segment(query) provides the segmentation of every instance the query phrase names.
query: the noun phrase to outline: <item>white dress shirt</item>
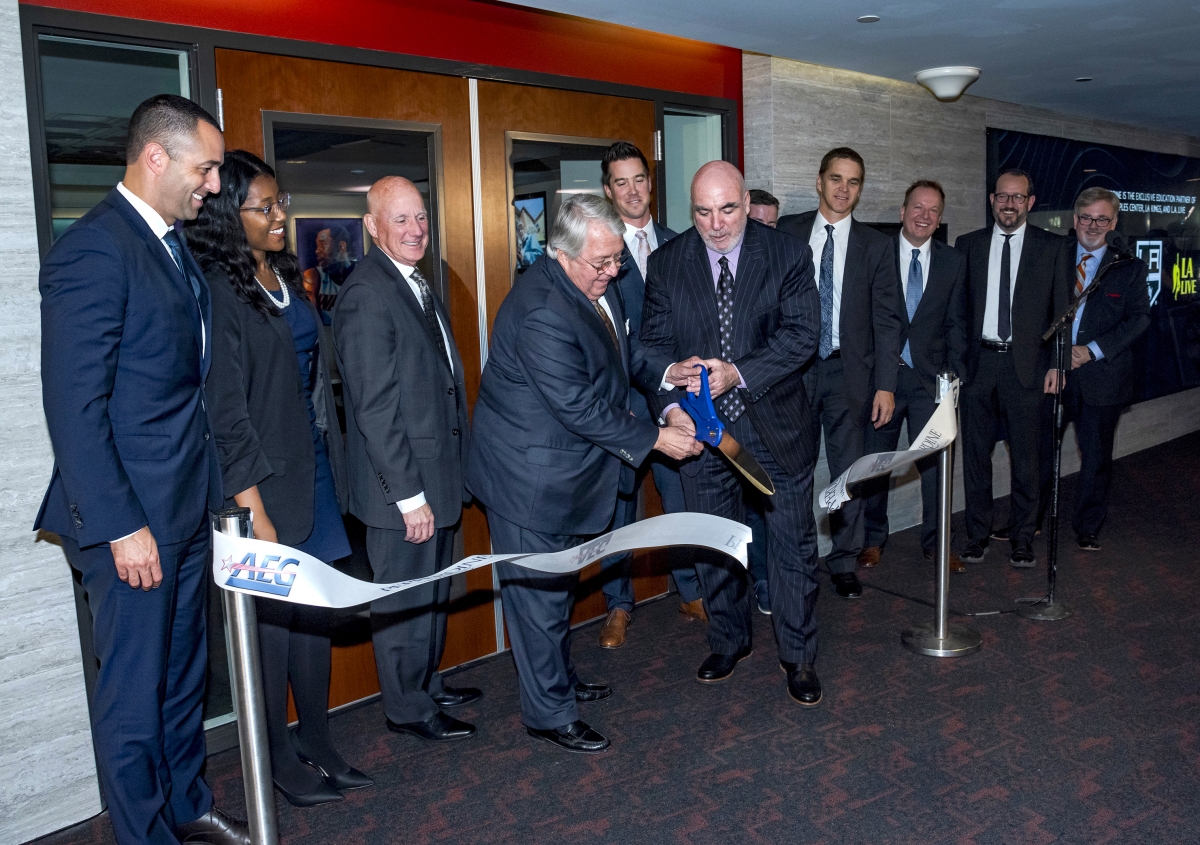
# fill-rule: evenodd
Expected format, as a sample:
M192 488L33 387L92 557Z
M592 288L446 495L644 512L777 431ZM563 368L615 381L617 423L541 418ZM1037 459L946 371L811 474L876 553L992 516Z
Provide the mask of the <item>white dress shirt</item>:
M852 219L852 214L835 223L829 223L818 210L815 217L809 243L813 256L815 279L820 290L820 279L821 259L828 236L825 226L833 225L834 258L833 277L832 350L840 350L840 304L842 292L843 278Z
M116 187L121 194L133 207L145 221L158 239L174 265L176 259L163 238L171 228L156 210L124 186L123 182L119 182ZM201 354L204 354L206 347L206 334L203 319L199 312L199 303L197 303L197 313L200 317L201 339Z
M642 231L646 233L648 245L651 253L657 249L658 245L653 220L647 222L644 228L640 229L625 221L625 228L624 241L630 253L636 261L637 253L637 232Z
M918 261L922 272L922 293L929 283L929 276L931 256L931 237L919 248L913 245L901 234L899 240L899 256L900 274L905 303L907 302L908 284L908 279L913 249L919 249Z
M415 268L388 257L399 271L412 291L419 305L423 302L420 287L412 277ZM412 497L401 500L396 503L402 514L413 512L426 504L426 498L423 490ZM452 349L448 333L440 316L435 312L442 335L447 357L453 374L454 368Z
M988 267L987 293L982 333L982 339L996 341L1010 341L1012 337L1000 338L998 332L998 304L1002 251L1005 240L1003 231L997 223L994 227L991 240ZM1009 238L1010 254L1010 274L1009 307L1011 312L1012 295L1015 290L1023 244L1023 239L1028 225L1023 223Z

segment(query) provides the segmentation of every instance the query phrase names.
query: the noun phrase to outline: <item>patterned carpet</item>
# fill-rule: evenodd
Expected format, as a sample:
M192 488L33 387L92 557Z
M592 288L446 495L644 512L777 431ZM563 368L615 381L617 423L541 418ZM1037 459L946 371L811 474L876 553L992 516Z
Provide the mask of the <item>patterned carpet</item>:
M1200 435L1192 435L1117 462L1113 510L1098 554L1078 552L1068 531L1060 563L1059 598L1073 605L1076 615L1062 622L1033 622L1007 612L964 620L983 635L983 650L962 659L914 656L899 645L902 629L933 619L931 607L874 588L931 600L934 570L921 561L914 529L892 537L879 569L861 575L867 590L860 601L843 601L824 582L819 607L824 702L810 711L789 701L767 618L756 614L756 650L728 683L706 688L693 679L706 651L703 627L680 617L674 597L637 608L627 647L607 652L596 646L596 625L576 631L574 652L583 680L609 680L617 691L609 703L584 705L583 716L613 740L613 750L596 758L567 754L527 737L519 722L516 678L507 655L458 672L451 683L483 687L485 699L454 714L480 726L474 739L439 747L385 732L378 702L341 714L332 723L346 759L378 779L375 788L350 794L340 803L300 811L278 799L282 843L566 842L725 843L1194 843L1200 841L1200 645L1200 613L1191 545L1200 535ZM1012 610L1014 598L1044 593L1045 567L1021 572L1007 565L1007 543L995 543L987 560L952 578L952 608L962 611ZM238 754L229 752L210 758L208 774L222 807L243 814ZM39 841L55 845L112 842L111 827L104 816Z

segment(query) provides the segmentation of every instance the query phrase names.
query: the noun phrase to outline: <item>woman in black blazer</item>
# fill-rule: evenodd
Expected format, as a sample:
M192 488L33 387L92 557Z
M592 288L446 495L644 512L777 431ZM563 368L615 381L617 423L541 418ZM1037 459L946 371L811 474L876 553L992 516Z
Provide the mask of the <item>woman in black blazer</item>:
M250 152L228 151L221 169L222 191L207 199L197 219L186 231L189 247L205 272L212 294L212 363L206 387L221 462L226 503L250 508L256 538L290 545L328 562L351 553L340 515L345 511L344 451L330 383L330 354L320 343L321 318L305 293L297 259L285 250L286 193L281 193L271 168ZM331 642L324 628L327 612L270 599L257 599L257 611L274 784L294 806L308 806L342 799L341 791L371 785L374 781L346 764L334 748L327 729ZM298 731L288 731L287 692L289 680L299 717Z

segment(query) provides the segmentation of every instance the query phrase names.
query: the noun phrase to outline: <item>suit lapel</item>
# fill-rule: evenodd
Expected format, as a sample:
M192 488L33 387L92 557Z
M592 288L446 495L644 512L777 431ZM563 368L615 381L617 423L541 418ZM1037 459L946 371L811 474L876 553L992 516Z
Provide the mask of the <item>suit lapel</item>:
M852 219L848 236L847 251L842 277L841 302L839 318L839 333L842 338L847 337L846 325L847 301L852 299L849 293L848 288L861 282L865 284L866 274L862 268L865 260L863 242L858 228L863 225ZM866 298L869 303L869 293Z
M970 265L969 269L973 299L975 341L981 336L987 305L988 277L991 245L996 236L994 228L986 231L985 235L979 241L977 248L970 251Z
M766 277L766 262L761 241L755 228L748 224L740 253L734 287L734 314L749 314Z
M902 273L902 259L900 255L900 251L902 243L898 234L893 240L894 247L893 251L896 273L896 278L899 289L899 296L902 306L900 310L900 314L903 328L907 330L911 323L908 316L907 309L906 296ZM921 312L919 306L917 313Z
M436 351L437 345L437 338L433 335L434 328L425 317L425 313L418 298L414 293L401 272L390 258L377 247L368 253L368 258L374 257L376 263L389 279L393 282L397 296L412 313L422 327L429 341ZM449 360L439 355L444 365L450 370ZM434 300L435 315L438 313L437 304L437 296Z
M686 254L687 259L684 263L684 272L686 277L685 292L693 297L693 310L697 313L702 324L702 336L720 339L720 327L718 317L718 306L714 280L705 245L698 233L693 229L693 242Z

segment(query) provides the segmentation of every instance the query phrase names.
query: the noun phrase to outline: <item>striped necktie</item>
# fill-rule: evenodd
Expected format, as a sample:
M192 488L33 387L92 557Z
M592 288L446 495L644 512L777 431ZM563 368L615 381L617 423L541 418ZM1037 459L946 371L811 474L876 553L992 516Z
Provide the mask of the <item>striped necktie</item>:
M1083 292L1086 286L1087 272L1087 262L1093 258L1093 254L1084 254L1076 268L1075 294L1078 296Z

